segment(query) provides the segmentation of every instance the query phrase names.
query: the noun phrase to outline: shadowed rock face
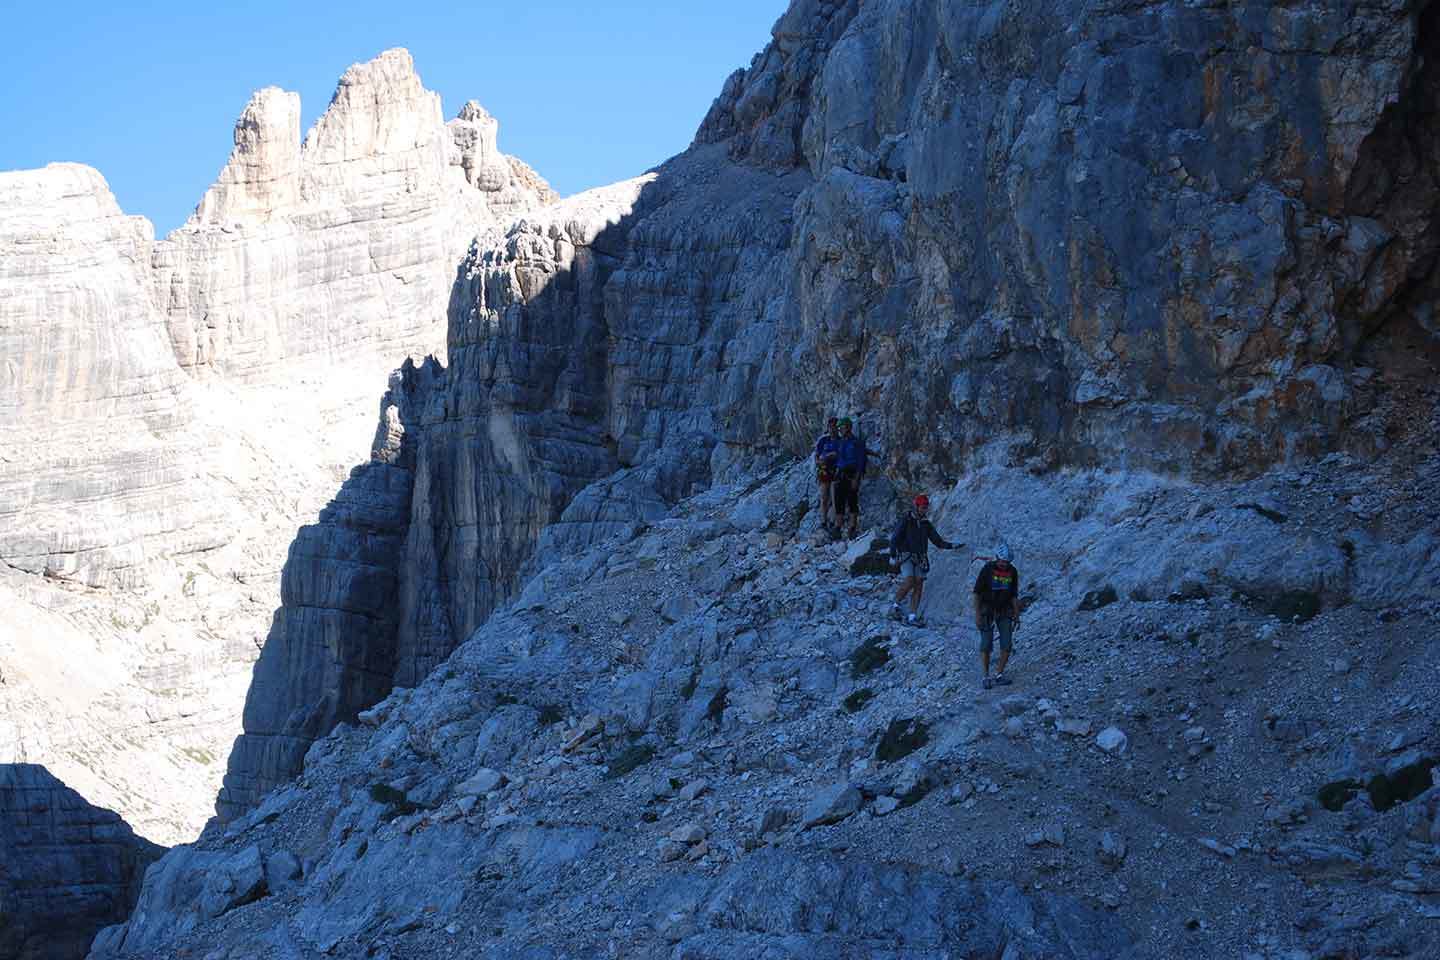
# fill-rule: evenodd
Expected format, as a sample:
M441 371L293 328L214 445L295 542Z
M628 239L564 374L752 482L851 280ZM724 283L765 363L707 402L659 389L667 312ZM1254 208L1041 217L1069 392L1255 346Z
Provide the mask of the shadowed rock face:
M417 369L408 361L381 402L382 417L370 463L357 467L315 524L303 527L291 547L281 579L281 602L254 670L243 717L246 734L236 739L216 809L224 819L240 813L298 769L311 742L390 692L397 672L396 626L399 619L404 548L414 481L414 438L405 431L417 394L436 373L433 361Z
M1021 2L993 8L922 0L796 1L776 25L772 44L727 82L689 150L641 180L581 196L481 238L461 268L449 312L449 367L418 403L414 494L402 561L395 683L412 684L514 592L523 574L638 522L650 522L698 485L745 475L765 452L805 453L826 413L854 412L892 477L929 486L988 462L1040 470L1095 466L1202 478L1243 477L1340 448L1365 457L1387 447L1431 388L1440 346L1428 305L1436 274L1435 71L1420 55L1440 16L1435 6L1397 0L1289 7L1257 2L1216 11L1163 2L1142 7Z
M1414 366L1433 370L1438 350L1432 326L1401 280L1435 275L1433 228L1438 195L1410 155L1436 153L1430 127L1407 123L1406 151L1388 151L1401 117L1433 116L1433 66L1422 73L1422 33L1434 30L1435 10L1404 1L1285 7L1259 2L1218 11L1161 3L1138 9L1105 5L1017 3L998 8L895 0L859 4L842 37L815 69L799 143L815 182L796 207L791 300L782 383L806 385L791 403L818 411L821 398L838 395L877 412L882 447L924 452L913 471L956 474L988 443L1000 438L1010 459L1042 467L1094 464L1204 476L1253 474L1271 464L1348 445L1361 454L1386 443L1382 381L1390 391L1415 391ZM788 54L783 20L776 42L719 103L706 127L766 130L765 90L803 89L789 75L809 46ZM1379 150L1398 161L1390 175L1407 183L1406 202L1358 201L1357 184L1376 180Z
M0 764L0 956L17 960L69 960L84 957L97 930L127 918L139 895L145 869L165 851L135 834L117 814L91 805L40 766L24 764Z

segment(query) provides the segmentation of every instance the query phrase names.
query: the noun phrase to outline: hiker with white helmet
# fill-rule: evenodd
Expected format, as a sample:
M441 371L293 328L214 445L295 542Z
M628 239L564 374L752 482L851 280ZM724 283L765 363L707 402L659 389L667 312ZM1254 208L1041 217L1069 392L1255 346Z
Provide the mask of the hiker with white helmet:
M980 635L980 647L983 687L988 690L994 685L1009 685L1012 681L1004 673L1012 651L1014 631L1019 624L1020 610L1018 601L1019 587L1019 573L1011 561L1012 557L1008 543L1001 541L995 548L994 555L982 568L973 588L975 623ZM995 635L998 631L1000 644L1000 653L994 680L990 676L990 664Z

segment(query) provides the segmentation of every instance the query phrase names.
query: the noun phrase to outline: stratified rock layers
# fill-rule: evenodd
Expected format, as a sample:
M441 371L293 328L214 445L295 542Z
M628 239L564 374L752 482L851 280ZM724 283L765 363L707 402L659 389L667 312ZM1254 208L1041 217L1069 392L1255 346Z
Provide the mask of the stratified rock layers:
M301 144L299 96L272 87L255 93L237 124L231 160L186 224L157 246L154 258L156 290L182 367L208 366L242 379L276 377L278 361L293 359L354 363L372 359L393 368L408 354L443 353L445 309L458 260L479 228L555 199L552 191L522 165L498 153L495 121L473 102L447 125L442 118L439 96L423 87L407 51L392 49L369 63L352 66L341 79L330 106Z
M17 960L68 960L85 956L94 935L100 928L127 919L138 897L146 867L160 856L163 849L137 836L116 813L90 805L41 766L0 764L0 956Z
M302 143L298 96L273 88L256 93L235 126L235 151L187 224L157 244L145 220L123 215L99 173L73 164L0 175L0 415L10 441L0 455L0 591L13 615L0 632L0 760L39 760L97 801L117 808L148 834L171 843L199 830L237 726L249 673L281 597L281 568L296 528L315 519L351 467L369 453L375 396L405 357L444 353L446 312L457 266L476 232L555 198L530 168L498 151L496 121L471 102L448 124L402 49L347 70L329 107ZM66 664L87 663L83 698L65 686ZM288 583L284 598L327 596L326 586ZM294 666L317 677L328 675L313 662Z
M6 424L8 453L0 457L0 558L21 570L99 587L123 587L138 583L145 558L160 549L191 551L214 546L226 536L222 516L207 501L187 462L199 459L185 377L175 364L164 328L157 323L149 288L148 259L153 237L147 220L123 215L100 175L87 167L58 163L42 170L0 174L0 250L0 366L0 419ZM105 424L104 439L95 437L99 424Z

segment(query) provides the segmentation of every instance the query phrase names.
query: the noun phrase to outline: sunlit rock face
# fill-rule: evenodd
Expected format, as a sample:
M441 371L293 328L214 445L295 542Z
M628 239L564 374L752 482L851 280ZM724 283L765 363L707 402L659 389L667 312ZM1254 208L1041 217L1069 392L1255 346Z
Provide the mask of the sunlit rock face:
M498 153L496 122L472 101L447 125L442 116L439 95L425 89L406 50L392 50L346 71L327 110L301 142L299 96L272 87L256 92L237 123L232 158L186 224L155 248L155 289L182 367L207 366L241 379L274 376L277 360L382 358L393 368L406 355L444 352L445 310L456 266L476 232L485 225L555 199L552 191L521 163Z
M0 175L0 415L9 441L0 455L0 589L10 613L0 630L0 761L40 761L95 802L119 810L146 834L169 843L191 838L204 822L239 721L251 670L281 599L281 569L297 527L314 520L353 466L367 458L375 428L375 398L406 357L444 353L447 309L457 266L476 232L554 199L553 191L523 163L498 152L497 123L472 101L447 123L403 50L347 70L329 107L302 142L298 95L270 87L255 94L236 124L233 155L186 225L158 243L144 218L124 216L99 172L72 163Z
M795 3L777 26L773 45L728 84L701 132L749 163L807 168L816 181L795 207L790 303L783 355L796 404L816 411L835 395L874 418L888 449L919 451L914 470L954 476L981 447L999 439L1005 458L1043 467L1074 464L1154 469L1194 476L1241 475L1345 445L1364 455L1410 418L1435 361L1436 177L1435 66L1420 55L1439 32L1436 10L1404 1L1287 7L1255 2L1219 12L1164 3L1137 10L1078 4L1017 3L998 8L893 0L858 4Z

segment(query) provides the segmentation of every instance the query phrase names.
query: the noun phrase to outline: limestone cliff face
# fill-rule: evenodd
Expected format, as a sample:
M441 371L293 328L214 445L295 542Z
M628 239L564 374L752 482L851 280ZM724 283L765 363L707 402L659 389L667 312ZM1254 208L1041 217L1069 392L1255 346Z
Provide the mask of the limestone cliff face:
M93 806L41 766L0 764L0 956L22 960L71 960L85 955L98 929L127 918L139 896L145 870L164 850L136 835L115 812Z
M1255 2L1219 11L1161 2L1138 9L1078 3L978 7L924 0L795 0L752 65L729 79L689 150L641 181L594 193L482 238L466 259L450 303L447 369L415 404L415 482L400 574L394 682L411 685L515 591L523 574L665 510L699 485L743 476L766 451L804 454L826 412L853 412L894 478L932 486L986 463L1038 471L1097 466L1200 478L1241 477L1334 450L1371 455L1403 431L1440 367L1440 339L1431 314L1440 232L1435 93L1440 74L1421 54L1439 33L1440 7L1399 0L1295 8ZM242 749L231 779L257 777ZM273 712L304 718L316 697ZM265 783L287 776L273 764L257 775Z
M327 110L301 143L299 96L272 87L255 93L237 124L232 158L187 223L155 248L155 287L182 367L206 366L239 378L274 377L278 361L379 357L392 368L406 355L444 351L444 310L457 262L480 226L555 199L547 185L497 151L497 123L472 102L448 125L443 119L438 95L424 88L407 51L392 50L346 71Z
M722 97L701 134L734 130L733 151L748 162L777 162L777 129L795 133L795 152L816 180L796 208L786 340L801 347L781 354L790 408L817 415L832 396L873 413L886 449L916 452L907 472L954 476L988 444L1004 459L1044 467L1072 464L1155 469L1191 476L1244 475L1343 445L1363 455L1387 444L1387 431L1406 421L1440 350L1429 311L1436 277L1435 66L1422 55L1440 33L1434 5L1401 1L1289 6L1255 2L1215 11L1164 3L1143 6L1019 3L996 7L892 0L854 4L793 3L770 48ZM808 22L833 35L838 18L848 17L843 33L820 61ZM791 89L804 98L804 122L792 121Z
M124 587L139 582L146 553L163 543L186 551L214 547L224 536L223 524L184 462L199 459L187 379L176 366L151 301L147 263L153 237L148 221L123 215L102 176L82 165L56 164L41 170L0 174L0 247L5 253L0 267L0 418L6 425L6 453L0 456L0 557L19 570L100 587ZM108 440L97 444L93 435L103 423Z
M42 762L94 801L117 809L146 834L169 843L190 839L203 823L240 720L250 674L281 599L324 597L331 588L298 569L283 586L281 571L297 528L316 519L354 464L366 458L374 431L374 398L407 355L444 354L446 310L457 266L475 233L554 198L543 179L498 149L496 121L471 102L448 124L402 50L348 70L326 112L302 143L298 96L271 87L256 94L236 123L234 154L185 226L157 244L146 220L123 215L99 173L73 164L0 175L0 415L7 437L0 459L0 656L0 761ZM311 662L296 672L328 677Z

